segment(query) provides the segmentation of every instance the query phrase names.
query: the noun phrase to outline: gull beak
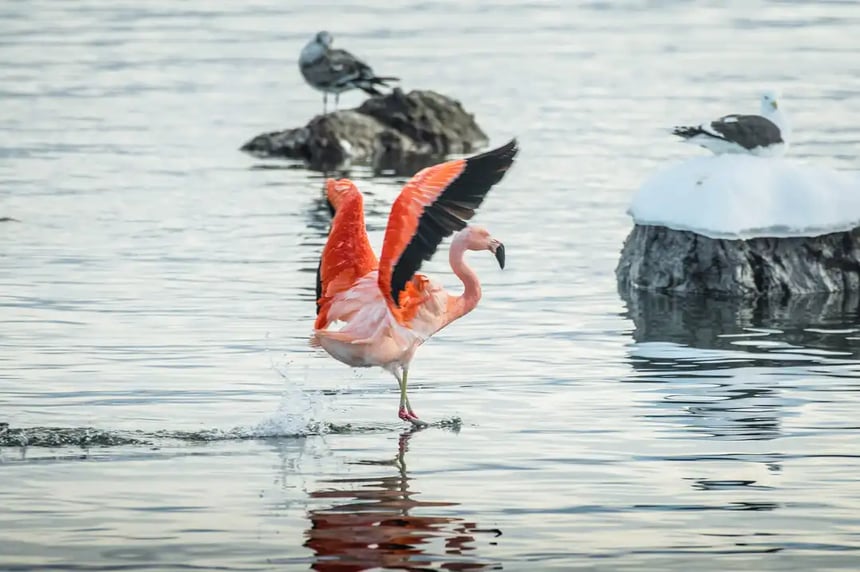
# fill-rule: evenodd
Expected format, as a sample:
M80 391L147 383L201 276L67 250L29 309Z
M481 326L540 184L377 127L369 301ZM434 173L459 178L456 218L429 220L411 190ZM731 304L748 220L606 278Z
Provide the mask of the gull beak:
M771 104L774 110L778 109L778 102L776 101L772 101Z
M505 248L503 244L497 240L493 239L490 243L489 250L494 254L496 259L498 262L501 269L504 269L505 265Z

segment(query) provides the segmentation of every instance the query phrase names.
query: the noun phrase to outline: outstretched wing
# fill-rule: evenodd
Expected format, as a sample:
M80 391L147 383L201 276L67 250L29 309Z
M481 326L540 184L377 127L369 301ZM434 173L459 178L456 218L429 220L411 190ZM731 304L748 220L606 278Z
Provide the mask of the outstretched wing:
M337 207L342 199L342 193L337 192L337 182L332 179L326 179L326 203L330 216L334 219L336 213ZM316 302L316 313L319 314L321 309L320 300L322 293L322 281L321 277L322 259L322 252L320 258L316 272L316 286L315 290L316 294L315 298ZM328 232L331 233L331 224Z
M400 308L400 296L423 262L430 259L443 239L466 226L466 221L472 218L492 186L499 182L511 165L518 151L517 143L515 139L504 146L469 158L450 161L421 170L407 183L392 206L384 239L378 277L379 286L391 309Z
M317 274L317 317L314 328L321 329L328 324L328 308L334 296L352 287L358 279L378 268L378 261L368 240L364 218L362 195L351 181L344 179L337 181L331 179L327 180L327 192L330 204L335 208L335 214L326 244L323 250Z

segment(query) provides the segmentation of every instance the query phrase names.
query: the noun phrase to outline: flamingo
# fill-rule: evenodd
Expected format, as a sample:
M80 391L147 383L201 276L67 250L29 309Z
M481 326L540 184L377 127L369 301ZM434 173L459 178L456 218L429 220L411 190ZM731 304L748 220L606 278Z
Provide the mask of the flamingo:
M412 409L407 393L409 366L418 347L439 330L473 310L481 299L481 285L475 272L464 262L465 251L490 251L504 269L505 247L483 227L467 224L492 187L501 180L512 164L519 148L515 139L502 147L468 158L449 161L421 170L408 181L393 204L389 215L380 258L375 255L366 234L362 194L350 179L326 180L326 194L335 212L327 242L323 250L317 278L317 313L311 345L323 349L334 358L352 367L380 367L390 372L397 380L400 389L399 418L417 427L427 426ZM458 230L451 243L449 254L450 267L463 284L462 295L450 295L441 285L418 273L423 261L430 259L443 239Z

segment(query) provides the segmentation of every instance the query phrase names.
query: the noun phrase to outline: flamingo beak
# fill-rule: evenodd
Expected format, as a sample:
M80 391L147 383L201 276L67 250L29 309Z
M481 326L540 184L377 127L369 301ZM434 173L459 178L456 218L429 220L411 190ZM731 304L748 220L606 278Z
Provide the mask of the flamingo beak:
M493 239L490 244L490 251L494 254L496 259L498 262L501 269L504 269L505 265L505 248L503 244L497 240Z

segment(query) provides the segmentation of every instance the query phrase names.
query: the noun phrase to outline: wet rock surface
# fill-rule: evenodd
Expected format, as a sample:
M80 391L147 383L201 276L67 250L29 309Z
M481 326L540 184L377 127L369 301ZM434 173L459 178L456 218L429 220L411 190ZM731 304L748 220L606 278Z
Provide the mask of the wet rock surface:
M645 290L676 293L711 294L749 298L758 296L779 297L820 292L845 292L860 291L860 228L813 237L795 237L783 238L767 237L738 240L709 238L692 232L676 230L661 226L635 225L625 241L616 271L620 290Z
M458 101L433 91L418 90L405 93L398 88L388 94L371 98L355 109L338 111L314 117L306 126L258 135L243 145L241 150L258 157L278 157L300 160L310 169L322 171L341 170L353 165L368 165L378 174L409 175L422 168L438 162L451 154L470 154L489 143L486 135L477 124L472 114L467 113Z

